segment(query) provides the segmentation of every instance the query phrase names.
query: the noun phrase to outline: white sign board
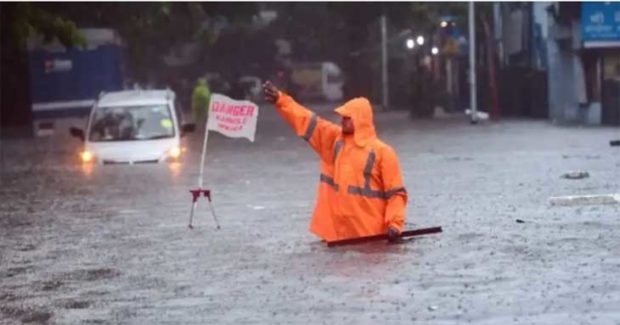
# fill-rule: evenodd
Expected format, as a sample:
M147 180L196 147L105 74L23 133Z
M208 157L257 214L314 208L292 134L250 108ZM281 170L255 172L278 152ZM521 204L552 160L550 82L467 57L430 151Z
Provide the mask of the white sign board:
M45 71L46 73L59 72L66 72L72 70L72 61L70 60L46 60L44 64L45 64Z
M249 101L238 101L220 94L213 94L210 99L209 114L207 122L207 130L212 130L233 138L246 138L253 142L255 136L257 120L259 109L257 105Z

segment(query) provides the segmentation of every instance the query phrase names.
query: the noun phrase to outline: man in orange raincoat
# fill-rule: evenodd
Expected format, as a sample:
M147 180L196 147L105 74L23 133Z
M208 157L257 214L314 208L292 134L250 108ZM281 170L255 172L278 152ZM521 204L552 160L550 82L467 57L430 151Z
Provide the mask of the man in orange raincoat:
M383 234L387 234L389 240L394 241L398 239L405 223L405 213L408 196L404 187L398 159L394 149L377 138L373 120L373 112L369 101L365 98L355 98L334 110L342 119L341 127L324 119L299 104L291 97L280 91L268 81L263 86L265 99L274 104L281 115L301 138L307 141L320 157L320 179L317 202L310 225L310 230L324 240L330 241Z

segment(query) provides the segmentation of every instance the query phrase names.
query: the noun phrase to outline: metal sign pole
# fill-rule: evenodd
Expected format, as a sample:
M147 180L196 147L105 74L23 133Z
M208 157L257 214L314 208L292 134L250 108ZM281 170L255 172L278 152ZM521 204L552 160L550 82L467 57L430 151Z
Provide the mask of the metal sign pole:
M205 123L205 134L203 144L201 160L200 165L200 169L198 181L198 185L199 189L202 189L204 181L203 178L204 173L204 169L208 139L209 134L208 125L208 117L207 119L207 123Z
M192 194L192 204L189 221L188 228L193 229L192 223L193 219L194 212L197 204L198 199L201 194L207 197L211 212L217 227L217 229L221 229L219 223L217 219L213 205L211 201L211 191L203 188L204 182L204 171L208 141L209 132L208 125L209 117L207 112L207 117L205 121L205 133L200 163L200 169L198 179L197 181L198 187L196 190L189 190ZM209 112L211 103L209 103Z
M389 89L388 68L388 64L387 31L387 18L385 14L383 14L380 19L381 29L381 56L382 78L382 99L383 109L387 111L389 104Z
M477 123L477 107L476 93L477 89L476 78L475 52L476 48L475 39L475 13L474 2L469 1L469 59L470 81L470 99L471 121L472 125Z

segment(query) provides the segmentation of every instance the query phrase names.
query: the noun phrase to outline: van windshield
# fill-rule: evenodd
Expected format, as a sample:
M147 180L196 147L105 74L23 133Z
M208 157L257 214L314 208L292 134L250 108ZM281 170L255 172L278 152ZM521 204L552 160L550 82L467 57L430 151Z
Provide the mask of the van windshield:
M120 141L143 140L169 138L174 137L175 134L173 122L168 105L146 105L144 106L97 107L92 117L89 137L89 141L95 142L104 141Z

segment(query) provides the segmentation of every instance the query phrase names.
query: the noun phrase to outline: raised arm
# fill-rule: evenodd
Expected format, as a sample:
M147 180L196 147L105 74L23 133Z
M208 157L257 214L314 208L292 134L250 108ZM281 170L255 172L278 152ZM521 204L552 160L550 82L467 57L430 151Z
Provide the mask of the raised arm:
M333 161L331 158L335 141L341 133L341 127L320 117L315 113L299 104L291 97L280 91L268 81L263 86L266 100L275 104L277 109L280 114L294 130L297 135L307 141L323 160L329 162Z

